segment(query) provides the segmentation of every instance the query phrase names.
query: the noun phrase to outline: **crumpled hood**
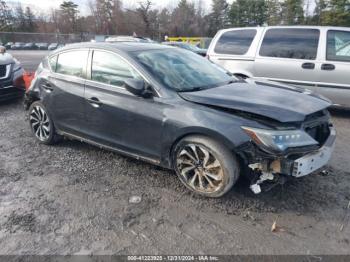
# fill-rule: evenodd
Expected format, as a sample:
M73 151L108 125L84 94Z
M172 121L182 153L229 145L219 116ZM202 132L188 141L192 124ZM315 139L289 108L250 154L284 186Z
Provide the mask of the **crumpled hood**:
M14 60L11 54L7 53L3 53L5 54L0 54L0 65L8 64L13 63L14 63Z
M315 112L325 109L331 105L330 101L305 89L285 85L267 81L248 79L246 80L233 83L228 85L194 92L180 92L179 95L185 100L201 104L242 111L263 116L282 122L300 122L304 120L306 116Z

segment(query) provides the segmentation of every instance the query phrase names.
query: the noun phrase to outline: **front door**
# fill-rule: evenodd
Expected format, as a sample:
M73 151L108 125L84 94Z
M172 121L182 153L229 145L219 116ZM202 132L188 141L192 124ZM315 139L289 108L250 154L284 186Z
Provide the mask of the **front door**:
M129 78L142 79L141 75L123 58L119 55L111 52L105 51L95 50L92 55L91 70L91 79L86 82L85 96L86 110L86 115L89 133L89 137L93 140L107 146L114 147L127 152L153 159L160 159L161 146L159 142L162 134L163 112L163 105L160 99L156 97L145 98L136 96L127 91L123 86L124 80Z

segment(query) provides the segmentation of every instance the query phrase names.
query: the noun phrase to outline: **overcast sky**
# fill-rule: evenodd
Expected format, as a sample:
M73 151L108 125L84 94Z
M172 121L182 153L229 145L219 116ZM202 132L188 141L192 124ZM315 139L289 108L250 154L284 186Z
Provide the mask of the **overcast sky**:
M22 5L31 7L38 12L42 12L51 8L57 8L64 0L7 0L6 2L16 6L16 3L22 3ZM176 7L180 0L152 0L152 2L156 8L163 7L168 7L172 8ZM85 15L85 14L89 13L89 0L71 0L79 5L80 12ZM131 8L136 7L139 2L146 1L144 0L122 0L124 8ZM205 10L209 11L211 6L212 0L188 0L191 2L197 3L201 2ZM228 0L229 4L233 2L233 0Z
M21 3L25 6L29 6L33 8L37 12L44 12L52 8L57 8L64 0L7 0L6 2L16 5L16 3ZM156 8L163 7L168 7L172 8L176 7L180 0L152 0L152 2ZM83 16L89 13L89 6L88 4L90 0L71 0L79 5L80 12ZM131 8L136 7L139 2L146 1L144 0L122 0L124 8ZM202 4L204 9L208 12L211 6L212 0L188 0L198 4L200 1ZM314 0L310 0L312 3L310 9L314 8ZM229 3L231 3L235 0L228 0Z

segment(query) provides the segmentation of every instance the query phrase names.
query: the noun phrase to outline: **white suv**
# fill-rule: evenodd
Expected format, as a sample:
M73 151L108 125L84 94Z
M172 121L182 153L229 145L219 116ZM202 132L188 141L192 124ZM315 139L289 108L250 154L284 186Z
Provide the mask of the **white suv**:
M211 43L207 53L209 59L225 68L232 73L240 77L257 77L280 82L310 89L327 97L336 105L344 107L350 107L350 28L338 27L296 26L278 26L274 27L257 27L226 29L218 32Z

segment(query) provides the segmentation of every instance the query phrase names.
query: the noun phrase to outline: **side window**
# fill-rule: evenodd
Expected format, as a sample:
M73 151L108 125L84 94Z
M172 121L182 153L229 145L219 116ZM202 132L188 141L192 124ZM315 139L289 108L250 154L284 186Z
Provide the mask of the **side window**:
M280 28L278 29L269 29L266 33L263 40L260 51L261 56L271 57L288 58L296 59L315 60L317 56L317 52L320 32L316 29L296 29Z
M121 86L124 84L124 80L129 79L137 79L135 78L141 79L142 77L128 64L121 58L117 55L108 52L100 51L94 51L93 55L92 64L91 76L92 80L117 86Z
M239 55L243 55L247 53L256 34L256 30L254 29L247 29L243 30L239 30L229 31L221 35L220 39L217 42L214 51L219 54Z
M336 61L341 61L350 62L350 33L349 31L345 31L329 30L327 36L327 60Z
M53 72L57 71L56 70L57 62L57 58L58 56L56 55L51 57L50 57L48 62L49 62L50 67Z
M84 72L85 72L88 54L88 50L78 50L74 51L70 51L58 54L58 58L57 62L56 71L58 73L79 77L84 77Z

